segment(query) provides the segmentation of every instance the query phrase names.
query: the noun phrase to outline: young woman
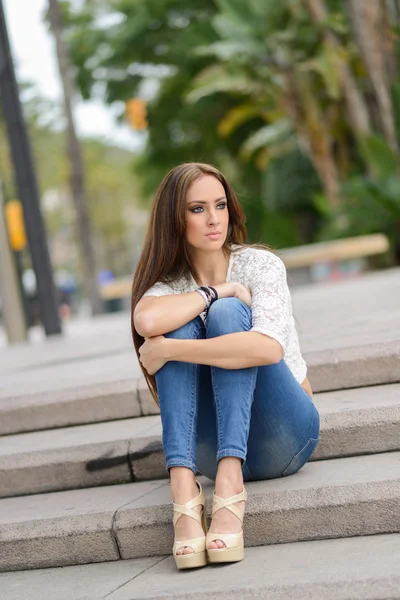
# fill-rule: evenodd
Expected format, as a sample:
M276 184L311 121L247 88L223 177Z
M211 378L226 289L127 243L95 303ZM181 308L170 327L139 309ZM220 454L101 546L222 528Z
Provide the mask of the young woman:
M183 163L169 172L159 186L152 209L146 238L134 279L132 293L132 332L136 351L149 387L160 409L163 448L171 485L175 539L173 553L178 568L203 566L209 562L235 562L244 558L242 525L247 495L244 482L280 477L295 473L308 461L319 441L320 423L319 414L312 400L312 391L306 376L307 367L300 351L284 264L267 246L246 244L245 216L235 193L223 174L211 165L200 163ZM197 471L215 482L211 525L206 535L206 498L196 475Z

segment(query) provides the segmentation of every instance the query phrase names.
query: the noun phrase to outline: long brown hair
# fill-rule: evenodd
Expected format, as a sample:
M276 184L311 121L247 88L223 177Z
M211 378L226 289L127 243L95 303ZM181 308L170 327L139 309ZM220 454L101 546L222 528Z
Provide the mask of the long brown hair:
M186 197L189 187L193 181L204 175L214 176L224 187L229 215L228 235L222 247L225 256L229 257L232 251L231 244L236 244L242 247L246 245L245 214L233 189L223 174L212 165L194 162L180 164L165 175L157 190L151 211L148 227L141 255L134 276L132 287L131 316L131 327L134 346L139 360L139 349L145 339L135 330L133 318L135 307L146 291L159 281L172 282L192 272L196 280L197 274L194 266L191 262L188 244L186 238ZM139 362L150 391L157 404L159 405L155 376L149 374ZM253 244L252 246L272 250L264 244Z

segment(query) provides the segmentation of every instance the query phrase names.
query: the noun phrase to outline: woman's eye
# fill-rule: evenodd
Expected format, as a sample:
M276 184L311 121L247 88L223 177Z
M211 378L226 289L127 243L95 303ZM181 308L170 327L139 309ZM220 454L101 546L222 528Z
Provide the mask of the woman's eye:
M191 208L191 212L196 213L198 212L198 209L204 210L202 206L199 206L192 209ZM227 205L226 201L221 203L216 206L219 207L225 208Z

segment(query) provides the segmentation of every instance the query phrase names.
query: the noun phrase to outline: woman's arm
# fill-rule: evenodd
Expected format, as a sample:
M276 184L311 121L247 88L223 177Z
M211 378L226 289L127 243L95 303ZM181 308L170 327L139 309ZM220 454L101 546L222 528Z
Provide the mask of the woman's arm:
M281 345L274 339L259 333L249 331L223 335L215 338L196 340L183 340L167 338L166 352L169 360L173 360L215 366L228 369L237 369L278 363L283 357L283 350ZM301 385L308 395L313 399L313 392L309 381L306 377Z
M173 360L208 365L228 369L238 369L277 363L281 360L283 353L282 346L274 339L256 332L246 331L223 335L214 338L195 340L185 340L170 338L166 338L165 350L168 361Z
M158 336L174 330L182 326L190 321L200 314L205 309L205 302L201 295L197 292L192 292L177 294L169 294L161 296L145 296L141 298L136 306L134 313L134 325L137 332L143 337L148 338ZM220 298L230 297L235 296L237 286L236 282L229 282L214 286Z

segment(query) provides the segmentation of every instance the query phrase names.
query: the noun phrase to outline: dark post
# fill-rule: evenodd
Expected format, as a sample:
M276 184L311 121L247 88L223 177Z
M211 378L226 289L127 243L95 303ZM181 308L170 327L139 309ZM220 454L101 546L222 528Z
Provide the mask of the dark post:
M33 267L36 276L40 316L46 335L57 334L61 333L61 325L57 305L56 292L52 276L52 269L47 245L45 229L40 208L38 188L31 150L23 115L13 64L5 19L3 4L0 0L0 90L3 112L7 129L18 192L23 208L25 225Z

